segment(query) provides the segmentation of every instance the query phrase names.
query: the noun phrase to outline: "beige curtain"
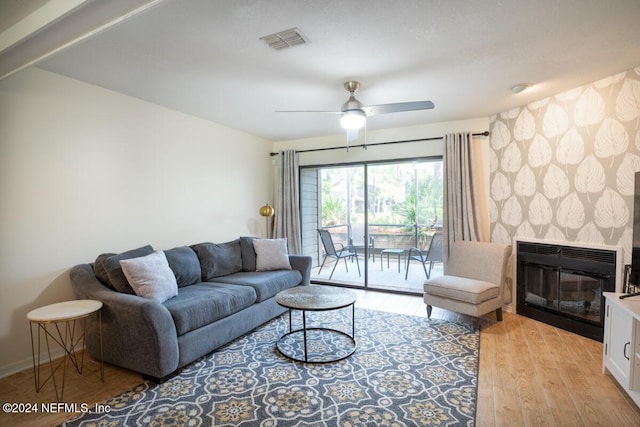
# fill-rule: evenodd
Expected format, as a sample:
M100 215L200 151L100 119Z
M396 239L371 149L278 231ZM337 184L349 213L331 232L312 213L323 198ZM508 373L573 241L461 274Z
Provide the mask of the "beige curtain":
M472 133L456 133L444 135L444 216L443 223L445 236L444 241L443 254L446 262L450 248L454 241L461 240L480 241L478 229L479 219L479 210L477 204L477 193L474 180L472 137Z
M275 212L275 229L274 233L276 238L287 238L289 254L301 254L301 228L300 215L299 192L299 171L298 154L293 150L280 151L279 160L280 166L279 171L278 194L277 204Z

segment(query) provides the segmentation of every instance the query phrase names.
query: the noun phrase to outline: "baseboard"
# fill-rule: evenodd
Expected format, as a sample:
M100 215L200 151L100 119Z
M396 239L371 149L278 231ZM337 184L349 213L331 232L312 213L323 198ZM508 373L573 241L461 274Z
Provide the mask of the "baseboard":
M32 357L30 357L25 359L0 367L0 378L4 378L14 374L28 370L33 370L33 361ZM63 357L65 353L62 348L56 348L51 351L51 355L54 360ZM48 353L45 352L40 355L40 361L48 361Z

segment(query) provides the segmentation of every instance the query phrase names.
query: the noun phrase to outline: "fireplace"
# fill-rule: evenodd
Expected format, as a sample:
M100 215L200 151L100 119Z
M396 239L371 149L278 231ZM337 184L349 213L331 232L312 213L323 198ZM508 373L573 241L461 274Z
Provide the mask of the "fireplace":
M604 300L601 293L616 290L617 276L621 262L621 250L614 248L585 247L534 241L518 240L517 245L517 293L516 312L520 314L546 323L599 341L603 341L604 323Z

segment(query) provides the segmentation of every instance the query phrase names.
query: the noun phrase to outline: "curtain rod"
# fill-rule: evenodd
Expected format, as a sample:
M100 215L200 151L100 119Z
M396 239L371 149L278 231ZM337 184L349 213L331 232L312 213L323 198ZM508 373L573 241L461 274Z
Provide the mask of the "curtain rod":
M351 146L329 147L312 149L302 150L297 150L298 153L314 152L321 151L335 150L339 149L360 148L366 149L371 146L386 145L415 142L426 141L440 140L445 137L431 137L429 138L423 138L407 140L403 140L383 142L378 143L364 144L360 144ZM483 131L485 132L473 133L472 136L489 136L489 131ZM279 153L270 152L270 156L275 156L279 154Z

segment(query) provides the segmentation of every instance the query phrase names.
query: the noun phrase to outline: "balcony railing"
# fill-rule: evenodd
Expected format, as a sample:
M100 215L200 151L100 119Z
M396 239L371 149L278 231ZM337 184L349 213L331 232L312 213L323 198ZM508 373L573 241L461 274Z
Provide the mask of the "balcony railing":
M387 224L373 223L369 225L369 236L373 237L375 249L377 251L388 248L407 249L417 247L422 249L427 248L434 232L441 231L441 227L434 226L430 224ZM330 230L334 243L340 243L346 246L349 246L349 232L350 224L339 224L323 227L324 228Z

